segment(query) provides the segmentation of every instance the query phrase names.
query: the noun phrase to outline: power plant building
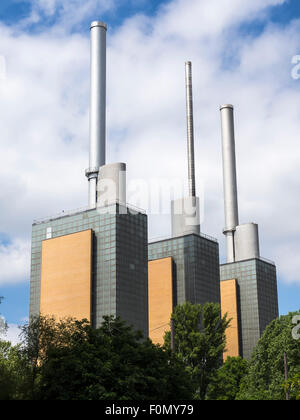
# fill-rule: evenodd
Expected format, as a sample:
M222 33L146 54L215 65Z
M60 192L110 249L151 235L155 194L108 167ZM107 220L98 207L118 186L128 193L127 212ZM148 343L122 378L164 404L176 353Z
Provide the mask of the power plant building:
M108 315L120 316L130 324L143 331L146 337L148 333L148 304L147 241L147 216L129 209L126 215L117 203L109 208L99 209L86 210L72 215L67 215L41 222L33 223L32 244L31 294L30 316L41 314L54 315L59 318L70 316L80 319L85 318L89 319L96 328L101 325L103 316Z
M30 316L53 315L58 318L73 317L79 319L88 319L94 327L99 327L106 315L118 316L155 342L162 344L164 335L170 328L170 317L176 305L190 302L194 304L221 303L222 314L227 313L232 322L227 334L227 350L224 356L241 356L248 359L267 325L278 316L277 278L275 264L260 257L258 225L254 223L243 224L239 223L233 109L231 105L221 106L223 158L225 220L225 231L228 261L220 266L218 240L201 233L199 199L196 194L192 78L192 66L190 62L186 62L186 104L187 114L188 196L170 202L172 233L169 238L148 243L148 225L146 212L126 204L126 163L106 163L106 38L107 26L101 22L92 22L91 27L91 83L89 168L84 172L89 182L88 205L85 209L69 212L32 223L32 236L30 303Z
M186 62L186 69L187 128L189 196L182 199L172 200L171 208L172 237L162 240L150 243L148 247L149 263L149 336L154 342L162 343L165 332L170 329L170 317L175 306L187 302L194 304L204 304L208 302L220 303L219 246L217 240L201 233L200 228L200 222L199 199L196 195L194 148L194 131L192 85L192 69L191 62ZM166 284L168 299L166 303L165 295L159 292L158 283ZM161 316L157 317L156 308L159 308ZM166 270L171 265L172 269ZM172 307L169 305L172 300Z
M148 235L147 216L144 212L128 206L126 202L126 165L122 163L105 164L105 103L106 81L106 25L101 22L93 22L91 26L91 111L90 134L90 166L86 173L89 183L89 206L81 211L63 214L33 224L32 235L31 285L30 300L30 317L41 314L46 315L53 315L59 318L70 317L89 319L94 327L100 326L105 315L119 316L148 337L148 257L147 253Z
M231 311L233 322L227 333L228 356L243 356L246 360L250 358L253 350L268 324L279 316L278 305L277 281L276 268L274 263L261 258L260 254L258 224L252 223L240 225L239 222L235 147L233 105L225 105L221 107L223 163L224 185L225 228L224 232L227 242L227 263L220 266L221 288L221 301L222 309L229 308L234 308L234 312ZM236 283L236 287L232 287L232 281Z
M221 286L221 296L222 308L232 320L231 325L227 333L227 347L229 356L236 356L240 355L246 359L250 359L253 350L268 324L273 320L278 318L278 302L276 272L276 268L274 263L265 261L260 258L256 258L237 262L224 264L220 266ZM236 290L231 289L226 297L226 287L228 287L233 278L236 283ZM237 331L238 333L238 347L239 351L237 351L236 336L231 336ZM224 310L227 306L228 310Z
M149 243L148 249L149 261L149 330L150 337L154 342L163 343L163 338L165 331L169 330L170 318L174 308L177 304L182 304L188 301L194 304L204 304L208 302L220 303L220 284L219 261L219 248L216 240L199 234L191 234L175 238L171 238L153 243ZM172 294L172 307L170 308L168 299L168 310L164 311L164 318L159 319L157 323L153 322L156 317L156 312L151 310L151 304L159 308L165 308L165 295L160 293L157 287L157 283L165 283L169 284L168 295ZM172 269L166 276L164 264L170 265L169 259L172 263ZM155 266L161 266L161 271L155 270ZM150 299L152 295L152 302Z

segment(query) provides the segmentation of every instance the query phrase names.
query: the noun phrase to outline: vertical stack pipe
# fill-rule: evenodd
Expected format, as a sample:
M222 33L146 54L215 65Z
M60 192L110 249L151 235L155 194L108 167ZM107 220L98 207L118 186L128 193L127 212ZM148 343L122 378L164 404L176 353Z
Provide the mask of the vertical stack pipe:
M255 223L249 223L237 226L236 231L234 235L235 255L235 261L239 261L256 258L260 258L259 232L258 225Z
M190 197L196 197L195 174L195 168L194 145L194 132L193 109L193 101L192 78L192 64L189 60L185 65L186 73L186 101L187 123L187 132L188 154L188 172L189 194Z
M200 234L200 210L199 199L196 195L195 168L194 143L194 132L193 109L192 69L192 63L189 61L185 63L185 75L186 103L187 125L188 174L189 196L184 198L171 201L171 212L172 234L173 237L177 237L190 234Z
M223 169L224 193L225 221L226 227L225 225L224 233L226 237L227 247L227 262L230 263L235 261L235 254L234 235L236 228L239 224L237 188L236 163L235 143L234 124L234 109L232 105L224 105L220 107L221 114L222 132Z
M250 223L239 225L238 203L237 190L236 160L235 147L234 118L234 109L232 105L224 105L220 107L221 112L222 132L223 166L224 194L225 220L226 225L223 231L226 237L227 247L227 263L229 263L256 258L260 258L259 235L258 225L255 223Z
M97 200L97 179L100 167L105 165L106 159L106 72L106 37L107 27L105 23L96 21L91 23L91 79L90 114L90 145L89 168L86 173L89 183L89 207L95 207Z

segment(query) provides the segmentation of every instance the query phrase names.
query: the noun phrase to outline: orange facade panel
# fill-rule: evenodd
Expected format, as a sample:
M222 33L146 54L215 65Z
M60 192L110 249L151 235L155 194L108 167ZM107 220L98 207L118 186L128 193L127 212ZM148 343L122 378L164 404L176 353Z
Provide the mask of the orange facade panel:
M87 230L81 232L42 241L41 293L40 302L40 312L44 315L53 315L57 318L72 317L79 319L91 319L91 284L92 262L92 230Z
M166 331L170 330L170 319L173 309L173 266L172 257L149 261L148 293L149 299L149 335L151 340L156 344L164 344L164 335Z
M240 355L239 343L238 312L237 280L233 279L231 280L221 281L221 301L222 317L227 313L229 319L232 319L229 327L226 332L227 345L226 346L227 351L224 354L224 361L228 357L236 357Z

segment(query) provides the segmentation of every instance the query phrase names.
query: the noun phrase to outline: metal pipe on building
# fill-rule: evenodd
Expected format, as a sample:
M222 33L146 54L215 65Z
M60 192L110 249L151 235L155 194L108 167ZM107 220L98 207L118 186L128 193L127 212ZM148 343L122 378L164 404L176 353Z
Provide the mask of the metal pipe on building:
M234 122L234 109L232 105L224 105L220 107L221 114L222 132L223 169L224 193L225 221L226 225L224 230L227 240L227 262L235 262L234 233L239 223L238 207L237 188L236 162L235 145Z
M113 163L102 166L99 171L97 186L98 199L97 200L97 207L104 207L113 204L118 203L126 207L126 163Z
M106 164L106 37L107 27L105 23L96 21L91 23L91 81L90 114L90 147L89 168L86 172L89 182L89 203L90 207L95 207L97 199L97 180L99 168Z
M234 235L235 257L235 261L241 261L249 259L260 258L259 233L258 225L255 223L248 223L246 224L240 225L236 227L236 231Z
M187 119L187 129L188 151L188 172L189 192L190 197L196 197L195 174L195 169L194 146L194 132L193 109L193 102L192 79L192 64L189 60L185 65L186 73L186 97Z

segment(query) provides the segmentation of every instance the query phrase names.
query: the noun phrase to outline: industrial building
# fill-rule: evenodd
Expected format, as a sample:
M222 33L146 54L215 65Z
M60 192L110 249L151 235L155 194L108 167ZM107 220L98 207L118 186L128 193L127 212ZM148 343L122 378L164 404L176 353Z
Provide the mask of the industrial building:
M189 196L182 199L172 200L171 208L172 237L152 243L148 246L149 263L149 336L155 343L162 343L165 332L170 329L170 318L173 308L177 305L188 301L194 304L204 304L208 302L220 303L219 246L217 240L201 233L200 228L200 222L199 199L196 195L194 143L193 99L192 84L192 62L186 62L186 69L187 132Z
M143 212L128 206L126 202L126 165L122 163L106 164L105 150L106 136L105 132L106 104L106 24L94 21L91 25L91 100L90 123L90 165L86 173L89 184L89 204L86 209L63 214L33 223L32 234L31 286L30 297L30 316L41 314L55 316L59 318L65 317L86 318L96 327L100 326L104 315L119 316L148 336L148 272L147 268L148 258L147 252L148 236L147 215Z
M233 109L231 105L221 106L225 208L225 233L227 248L227 263L220 266L218 241L200 231L200 203L196 193L192 77L192 62L186 62L187 152L189 196L170 202L172 231L171 237L148 244L148 225L146 212L128 205L126 199L126 163L106 163L106 25L99 21L91 23L91 82L89 167L85 173L88 180L88 206L80 210L68 212L32 223L32 238L30 306L30 317L41 314L89 320L95 328L100 326L105 315L119 316L157 343L163 343L164 334L170 327L170 316L175 306L188 301L195 304L204 304L208 302L221 303L222 313L227 313L232 322L227 334L227 355L249 358L253 349L268 323L278 316L276 265L260 257L258 227L255 223L239 225Z
M186 70L189 182L189 197L171 202L172 237L149 244L149 334L154 342L162 343L165 332L170 329L169 321L172 310L176 305L188 301L192 303L221 302L222 315L227 314L231 321L227 334L227 348L224 356L241 356L249 360L253 350L268 324L278 317L278 300L276 267L274 263L265 259L260 256L258 224L252 223L239 225L236 165L234 127L233 105L225 105L221 107L223 166L225 218L226 227L223 232L226 237L227 253L227 262L219 267L219 250L217 241L200 233L199 212L199 200L195 195L194 148L191 63L186 63Z
M225 105L220 108L221 113L222 133L223 167L224 193L225 220L226 226L223 232L226 237L227 253L227 263L220 266L222 313L228 312L233 321L227 335L227 356L241 356L247 359L251 357L252 352L267 325L278 316L278 301L276 268L274 263L261 258L260 254L258 225L254 223L239 225L237 185L234 121L234 110L232 105Z

